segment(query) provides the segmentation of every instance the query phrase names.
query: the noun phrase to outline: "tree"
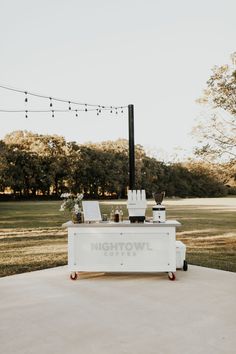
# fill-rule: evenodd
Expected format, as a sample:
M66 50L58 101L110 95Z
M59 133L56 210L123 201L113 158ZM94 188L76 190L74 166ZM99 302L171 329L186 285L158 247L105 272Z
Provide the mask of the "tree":
M168 167L162 162L158 161L154 158L152 157L144 156L142 160L142 177L141 188L145 189L146 191L147 197L151 197L154 192L166 191L167 187L167 184L166 184L169 167Z
M191 186L190 191L191 189L190 195L194 197L221 197L227 195L227 188L224 183L221 173L216 169L214 165L200 162L189 162L183 165L187 168L189 175L189 185Z
M58 195L65 189L65 182L69 173L69 162L67 157L68 153L67 143L63 137L56 135L41 135L26 131L15 131L6 135L3 142L8 146L18 148L22 155L27 155L28 152L38 157L38 178L36 179L37 183L33 188L34 190L39 189L44 194L49 194L50 186L53 190L54 194ZM28 159L24 162L27 163Z
M204 120L199 122L199 123L194 129L193 133L198 136L201 147L197 148L195 152L197 156L202 157L211 161L223 162L227 162L232 169L235 165L236 159L236 53L231 55L232 61L232 65L215 66L212 70L212 74L207 82L207 88L198 102L209 106L211 110L210 117L204 117Z
M4 191L5 187L7 187L6 180L6 172L8 165L7 158L7 154L8 148L4 142L2 141L0 141L0 191Z
M3 187L9 187L13 190L14 194L18 193L21 195L23 194L27 196L31 193L32 194L36 194L37 186L37 179L39 175L39 171L38 158L36 154L31 152L21 151L17 145L12 145L7 147L7 149L5 152L5 158L6 162L5 166L1 171L1 178Z
M120 140L113 142L108 141L96 144L88 144L79 146L74 143L69 143L69 159L71 162L71 173L69 179L69 185L72 190L83 191L87 197L103 197L106 195L112 195L116 194L117 197L125 197L126 192L126 188L128 184L128 159L127 155L128 147L128 143Z

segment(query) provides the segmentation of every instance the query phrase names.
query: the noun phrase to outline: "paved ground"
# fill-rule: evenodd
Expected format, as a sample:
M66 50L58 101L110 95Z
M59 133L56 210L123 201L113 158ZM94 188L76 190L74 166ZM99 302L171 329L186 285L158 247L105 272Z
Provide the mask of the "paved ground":
M199 267L191 266L188 272L178 271L176 281L169 281L166 274L150 275L120 275L84 274L78 281L71 281L68 277L67 267L62 267L2 278L0 280L0 353L5 354L110 354L201 354L235 354L236 342L236 274Z

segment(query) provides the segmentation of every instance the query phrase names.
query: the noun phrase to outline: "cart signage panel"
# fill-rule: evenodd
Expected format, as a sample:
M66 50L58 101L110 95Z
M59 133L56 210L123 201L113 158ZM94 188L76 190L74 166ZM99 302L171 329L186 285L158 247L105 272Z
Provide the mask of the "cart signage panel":
M175 228L144 228L131 227L123 228L116 227L107 229L90 227L71 228L69 231L69 265L71 270L86 271L102 271L106 272L113 271L134 271L141 272L176 271L176 265L175 234Z

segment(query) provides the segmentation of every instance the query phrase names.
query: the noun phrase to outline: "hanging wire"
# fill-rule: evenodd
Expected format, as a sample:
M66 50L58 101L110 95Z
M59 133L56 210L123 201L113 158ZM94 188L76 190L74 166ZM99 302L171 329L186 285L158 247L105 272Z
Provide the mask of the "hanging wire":
M51 113L53 119L55 117L55 113L68 113L68 109L47 109L41 110L39 109L35 110L27 109L29 110L21 109L15 109L17 110L9 109L0 109L0 113L25 113L25 118L29 118L28 113ZM92 108L88 109L86 108L85 110L81 108L82 109L71 109L70 112L75 112L75 116L78 117L78 112L84 112L86 109L86 112L96 112L97 114L97 116L99 116L101 112L100 111L98 108ZM110 109L106 108L101 111L110 111ZM116 112L117 114L119 113L117 112Z
M17 110L11 109L0 109L0 113L38 113L52 113L52 111L55 113L68 113L68 109L46 109L42 110L38 109L37 110L31 109L26 109L28 110L22 109L15 109ZM78 116L78 112L84 112L84 109L71 109L70 113L71 112L75 112L75 116L77 114ZM87 109L87 112L95 112L99 113L96 108L94 108ZM107 111L110 109L105 109L102 111Z
M17 113L26 112L26 111L27 110L21 109L14 110L12 109L0 109L0 112L5 113ZM37 109L39 110L32 110L28 109L27 112L32 113L43 113L52 112L52 110L48 109L43 110ZM59 112L61 113L66 112L64 113L68 112L68 109L55 109L54 112ZM84 109L71 109L71 112L84 112ZM98 109L93 108L91 109L87 109L88 112L93 112L97 110Z
M26 95L25 98L25 102L28 102L28 96L33 96L35 97L48 99L50 100L66 103L70 102L68 103L75 105L79 105L87 107L100 107L103 109L110 109L108 108L114 109L115 106L98 105L96 104L84 103L76 101L65 99L58 98L51 96L44 95L28 91L14 88L6 85L0 85L0 88L7 90L16 92L23 93ZM123 108L127 108L127 106L120 106L116 108L122 109Z

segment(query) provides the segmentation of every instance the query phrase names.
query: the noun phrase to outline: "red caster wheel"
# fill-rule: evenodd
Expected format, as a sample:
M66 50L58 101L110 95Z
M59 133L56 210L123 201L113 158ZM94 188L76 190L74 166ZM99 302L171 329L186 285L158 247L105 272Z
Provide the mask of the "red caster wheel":
M168 272L168 278L172 281L174 281L176 278L174 273L172 272Z
M74 272L70 274L70 279L72 280L76 280L78 278L78 274L75 272Z

